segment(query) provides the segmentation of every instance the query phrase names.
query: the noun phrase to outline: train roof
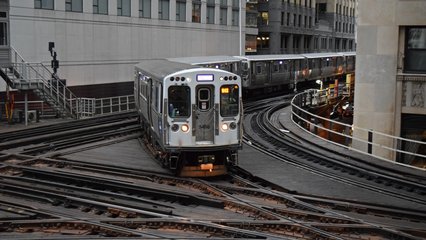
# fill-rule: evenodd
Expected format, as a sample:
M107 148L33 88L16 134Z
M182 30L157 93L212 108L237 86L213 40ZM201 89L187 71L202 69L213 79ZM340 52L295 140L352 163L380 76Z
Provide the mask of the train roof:
M352 51L353 52L341 52L339 53L345 56L356 56L356 52Z
M189 64L169 61L165 59L160 59L156 60L145 60L140 62L140 63L134 66L138 68L143 71L151 77L154 77L158 79L161 79L173 73L187 69L200 68L199 66L194 66Z
M185 63L190 64L211 64L220 63L233 62L237 62L241 60L232 56L227 56L223 55L221 56L204 56L190 57L170 58L166 59L170 61Z
M344 55L341 53L336 52L334 53L309 53L301 54L305 57L309 59L310 58L320 58L337 57L341 57Z
M301 55L295 54L285 54L281 55L275 54L276 55L272 54L273 55L254 55L240 56L236 56L236 58L238 58L253 61L258 61L277 60L284 60L299 59L303 59L305 58Z

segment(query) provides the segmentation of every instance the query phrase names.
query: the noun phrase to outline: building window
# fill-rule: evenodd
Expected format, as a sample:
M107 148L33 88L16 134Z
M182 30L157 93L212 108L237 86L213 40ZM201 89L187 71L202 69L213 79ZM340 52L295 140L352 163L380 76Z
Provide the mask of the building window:
M103 14L107 15L108 13L108 0L93 0L93 13L96 14Z
M293 39L293 48L294 50L298 50L299 49L299 45L300 37L298 36L294 36Z
M267 26L269 22L269 13L267 12L259 12L259 20L258 22L260 25Z
M426 73L426 27L407 27L406 32L405 54L404 63L404 72L421 73Z
M65 9L66 11L75 12L82 12L83 10L82 0L66 0L65 3Z
M257 37L257 49L265 49L269 48L269 33L264 33L262 34Z
M234 26L238 26L239 22L239 11L237 10L232 10L232 25Z
M131 0L117 0L117 15L120 16L131 16Z
M256 36L254 35L246 35L246 39L245 48L246 52L256 52Z
M158 13L159 20L160 19L165 20L169 20L169 9L170 5L169 0L159 0Z
M5 22L0 22L0 45L3 46L7 46L8 44L8 32L7 23Z
M192 22L200 23L201 21L201 2L197 1L198 2L193 2L192 7Z
M151 18L151 0L139 0L139 17L146 18Z
M246 27L255 27L256 29L257 25L257 13L251 12L250 12L246 14Z
M220 24L223 25L227 25L227 8L221 8L220 11Z
M287 41L285 40L287 40L285 35L281 34L281 38L280 45L281 50L284 50L288 47L286 47L287 45Z
M293 24L295 28L297 24L297 15L296 14L292 14L294 15L293 20Z
M335 39L335 50L338 51L340 50L340 39Z
M207 23L210 24L214 24L215 18L214 20L215 16L215 1L213 0L208 0L207 3Z
M287 17L286 20L287 26L290 26L290 13L287 13Z
M176 2L176 21L186 21L186 0L179 0L177 1Z
M46 9L53 10L54 8L54 0L35 0L35 8L40 9Z

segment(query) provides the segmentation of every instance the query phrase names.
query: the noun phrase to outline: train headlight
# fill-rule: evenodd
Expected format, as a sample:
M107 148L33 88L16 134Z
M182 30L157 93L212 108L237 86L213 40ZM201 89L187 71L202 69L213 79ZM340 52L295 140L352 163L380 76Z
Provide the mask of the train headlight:
M173 132L177 132L179 130L179 126L177 124L173 124L171 128L171 129Z
M237 125L235 122L231 122L229 126L231 130L232 130L236 129Z
M186 133L189 131L189 126L187 124L183 124L181 127L181 130Z
M226 123L222 123L221 128L223 132L226 132L228 129L228 124Z

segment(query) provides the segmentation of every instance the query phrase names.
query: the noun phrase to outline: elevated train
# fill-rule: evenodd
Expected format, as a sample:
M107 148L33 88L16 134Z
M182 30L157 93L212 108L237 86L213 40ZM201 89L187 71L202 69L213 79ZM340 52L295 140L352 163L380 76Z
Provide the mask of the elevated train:
M248 96L257 93L267 93L282 90L295 88L297 83L304 82L308 82L313 80L340 77L348 73L354 73L355 67L355 52L338 52L334 53L321 53L299 54L271 55L226 56L189 57L185 58L171 58L169 61L182 62L193 65L221 69L232 72L241 76L243 86L244 94Z
M180 176L201 177L222 175L227 173L227 167L238 164L238 151L242 145L242 93L241 78L236 74L219 69L208 68L165 60L146 60L135 66L134 90L136 106L140 116L140 120L146 143L148 147L162 164Z
M175 58L160 60L146 60L135 66L134 88L136 105L140 116L140 120L146 142L148 147L162 164L180 176L201 177L222 175L227 173L228 166L238 165L238 151L242 145L242 101L243 91L247 94L264 93L294 88L296 83L314 81L318 79L337 78L341 77L345 74L354 72L355 64L355 52L345 53L324 53L280 55L224 56L193 57Z

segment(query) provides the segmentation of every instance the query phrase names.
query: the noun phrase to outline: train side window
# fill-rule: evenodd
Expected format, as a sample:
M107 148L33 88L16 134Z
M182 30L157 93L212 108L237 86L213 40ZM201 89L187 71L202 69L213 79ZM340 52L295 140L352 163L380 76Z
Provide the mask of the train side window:
M255 66L256 66L256 74L260 74L263 73L263 63L258 62Z
M273 65L273 72L279 72L280 70L280 66L279 62L274 62Z
M159 111L159 92L158 85L153 85L151 89L151 98L153 109L157 111L158 113Z
M284 71L287 72L289 71L289 62L287 61L285 61L283 65L284 65Z
M316 60L315 59L311 59L310 62L309 67L310 69L314 69L316 66Z
M189 117L190 115L190 88L187 86L170 86L168 89L168 101L169 107L168 112L170 117L174 118L175 117Z
M249 66L247 62L242 62L242 69L243 71L247 71Z
M158 94L157 99L158 99L157 103L157 106L156 106L159 113L160 113L164 112L162 110L163 106L162 102L163 98L163 93L162 95L163 91L162 92L163 87L162 84L158 84L160 85L157 85L157 96Z
M301 66L301 61L299 60L294 60L294 65L295 69L293 70L298 71L301 69L301 68L300 64Z
M237 85L223 85L220 89L220 113L222 117L226 117L237 116L239 113L239 86Z
M326 61L325 62L325 66L329 67L330 65L330 60L331 59L327 58L322 60Z

